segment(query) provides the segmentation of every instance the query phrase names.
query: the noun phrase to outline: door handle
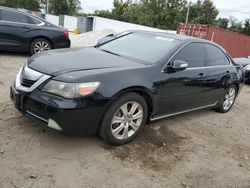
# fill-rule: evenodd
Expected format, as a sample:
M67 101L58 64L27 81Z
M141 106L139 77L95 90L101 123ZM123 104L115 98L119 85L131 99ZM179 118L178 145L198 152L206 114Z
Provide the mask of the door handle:
M198 76L198 78L202 78L206 76L207 75L203 73L199 73Z

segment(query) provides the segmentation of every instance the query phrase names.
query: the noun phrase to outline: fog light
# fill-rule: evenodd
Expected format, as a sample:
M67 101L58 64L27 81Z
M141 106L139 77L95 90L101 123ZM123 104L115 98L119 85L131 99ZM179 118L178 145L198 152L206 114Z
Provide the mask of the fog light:
M62 129L54 120L50 119L49 118L48 127L49 127L56 130L61 131L62 131Z

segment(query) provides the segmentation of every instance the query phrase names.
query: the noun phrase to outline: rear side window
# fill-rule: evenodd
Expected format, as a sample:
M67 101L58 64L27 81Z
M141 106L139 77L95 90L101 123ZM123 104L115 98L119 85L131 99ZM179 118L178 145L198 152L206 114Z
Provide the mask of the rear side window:
M188 63L188 67L204 67L205 65L205 52L204 45L200 43L192 43L187 45L182 49L181 49L179 53L175 56L174 60L179 60L186 61Z
M214 66L229 65L230 63L229 59L227 57L222 51L222 50L217 47L213 45L207 44L205 44L205 46L207 53L208 57L207 58L208 62L208 66Z
M17 12L13 11L5 10L2 9L0 13L0 20L13 22L24 23L33 24L37 24L42 23L37 20L24 14Z
M32 24L37 24L35 25L40 24L42 23L37 19L27 16L28 18L29 23Z

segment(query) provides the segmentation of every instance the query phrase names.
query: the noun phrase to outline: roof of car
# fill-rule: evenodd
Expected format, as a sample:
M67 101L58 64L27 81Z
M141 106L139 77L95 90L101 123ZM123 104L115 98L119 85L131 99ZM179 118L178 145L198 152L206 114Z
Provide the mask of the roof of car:
M27 15L35 18L40 20L41 21L46 22L44 23L48 23L50 22L48 22L44 19L42 18L25 11L20 10L22 9L17 9L9 7L0 6L1 10L2 9L13 11L24 14L25 15ZM25 10L24 8L23 10ZM52 25L54 24L52 24L50 23Z
M187 40L192 40L204 42L208 42L210 41L194 37L184 35L169 33L167 31L165 32L152 31L136 30L130 30L131 32L138 33L144 33L151 34L159 36L172 38L178 40L182 41Z

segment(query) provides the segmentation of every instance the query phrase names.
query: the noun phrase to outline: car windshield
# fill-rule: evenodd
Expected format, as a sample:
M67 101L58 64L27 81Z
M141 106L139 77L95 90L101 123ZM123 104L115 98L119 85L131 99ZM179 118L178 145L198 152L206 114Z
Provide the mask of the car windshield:
M139 60L146 64L152 64L157 62L166 55L176 46L179 41L172 38L171 38L149 34L141 33L132 33L127 35L126 35L111 41L105 44L100 46L99 49L116 55L123 56Z

